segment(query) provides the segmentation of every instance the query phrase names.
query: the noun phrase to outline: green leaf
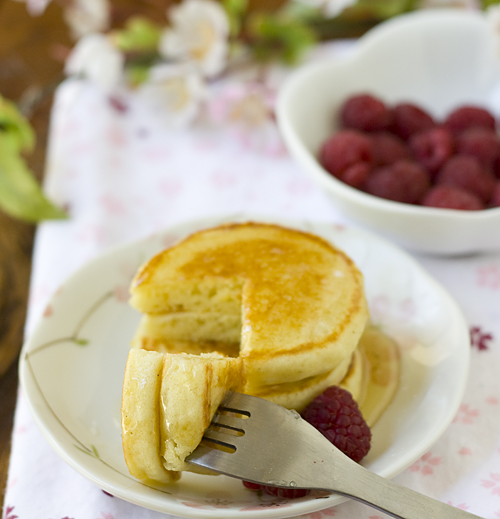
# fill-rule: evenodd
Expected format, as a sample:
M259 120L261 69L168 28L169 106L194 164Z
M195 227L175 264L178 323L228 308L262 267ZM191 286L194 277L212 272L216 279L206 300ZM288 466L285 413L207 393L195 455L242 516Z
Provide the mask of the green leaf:
M499 0L482 0L482 5L483 9L486 9L491 6L500 4L499 3Z
M0 208L14 217L31 222L36 222L47 219L60 219L67 218L66 213L52 204L44 195L41 188L29 170L26 164L19 154L17 146L12 144L13 140L0 134Z
M315 43L317 39L315 33L307 26L300 21L292 18L274 16L263 13L255 13L249 23L249 31L251 42L251 50L257 60L262 61L269 61L273 59L278 59L290 65L295 63L299 60L303 53Z
M230 30L230 34L234 37L238 36L241 30L243 17L248 7L248 0L223 0L222 5L225 10L229 20Z
M77 338L75 339L74 340L75 344L77 344L79 346L85 346L89 344L89 341L87 339Z
M126 23L124 29L116 30L111 33L112 40L118 49L124 52L148 52L155 51L158 46L162 31L161 27L157 25L150 20L144 17L137 16L129 19Z
M29 151L33 149L35 141L35 135L29 123L24 116L21 115L14 103L4 98L0 95L0 138L4 139L13 150L18 151Z
M352 12L358 10L364 12L370 12L372 16L381 19L388 19L408 11L414 8L415 0L358 0L358 2L352 7L348 9Z
M131 65L126 68L126 73L128 80L129 84L133 87L135 87L145 82L149 77L149 67L144 65Z
M311 6L305 3L298 1L289 1L281 8L281 12L287 16L291 17L297 20L301 20L305 22L312 20L315 20L319 18L323 18L323 13L321 8L316 6Z

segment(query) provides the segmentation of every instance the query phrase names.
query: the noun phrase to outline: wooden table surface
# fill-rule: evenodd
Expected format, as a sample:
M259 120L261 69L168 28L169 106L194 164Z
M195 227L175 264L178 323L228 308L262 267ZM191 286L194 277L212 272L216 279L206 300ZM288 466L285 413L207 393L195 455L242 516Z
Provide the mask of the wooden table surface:
M31 266L32 245L36 227L11 218L0 211L0 497L3 511L3 504L8 467L13 419L18 385L17 368L19 351L22 345ZM60 8L51 4L43 16L33 18L27 13L25 4L9 0L0 0L0 94L16 103L26 98L28 93L32 93L56 80L61 76L62 64L50 56L56 54L57 45L70 45L67 28L61 18ZM32 170L40 181L43 176L48 123L52 100L49 95L34 110L29 117L37 135L36 150L26 158Z

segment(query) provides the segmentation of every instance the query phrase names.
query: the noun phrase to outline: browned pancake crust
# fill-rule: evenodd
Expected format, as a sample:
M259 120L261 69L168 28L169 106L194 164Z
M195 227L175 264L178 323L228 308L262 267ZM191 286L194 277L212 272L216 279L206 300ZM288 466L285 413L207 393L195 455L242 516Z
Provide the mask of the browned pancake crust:
M299 380L331 370L344 358L352 354L366 322L368 315L361 274L348 256L320 237L304 232L275 225L249 222L242 224L231 224L194 233L177 245L158 254L139 271L132 284L132 304L145 313L195 311L191 308L183 308L175 299L171 285L186 280L214 280L215 284L227 280L240 299L232 303L231 312L240 305L243 318L242 337L240 355L245 362L249 383L255 386ZM153 298L140 297L148 292L160 294L149 308L145 307ZM165 303L161 301L161 283L165 286Z

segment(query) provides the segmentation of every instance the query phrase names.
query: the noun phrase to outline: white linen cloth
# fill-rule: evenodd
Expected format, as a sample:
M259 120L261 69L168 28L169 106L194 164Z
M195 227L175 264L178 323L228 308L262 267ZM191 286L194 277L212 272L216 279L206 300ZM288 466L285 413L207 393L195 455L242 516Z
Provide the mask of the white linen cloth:
M44 223L37 232L26 334L30 333L51 295L68 275L94 257L116 245L135 240L161 229L183 221L215 214L250 212L341 223L346 221L280 145L271 127L261 142L232 131L226 125L172 130L126 95L119 106L88 84L68 81L59 88L53 111L46 189L52 199L68 206L71 217L68 221ZM470 375L464 399L454 421L434 446L419 460L395 479L399 483L489 519L500 518L500 278L500 252L456 258L435 258L416 255L417 260L450 291L461 307L472 330ZM15 419L10 466L3 519L150 519L172 517L133 505L107 494L73 470L55 454L34 423L20 390ZM333 508L303 516L308 519L337 518L379 519L385 515L358 503L349 502ZM344 48L334 44L327 52L341 52Z

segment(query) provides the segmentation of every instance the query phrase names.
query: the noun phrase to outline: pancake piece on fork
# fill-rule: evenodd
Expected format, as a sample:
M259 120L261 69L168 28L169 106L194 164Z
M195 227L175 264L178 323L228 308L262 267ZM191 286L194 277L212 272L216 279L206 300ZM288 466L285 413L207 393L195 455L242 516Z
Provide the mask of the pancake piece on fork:
M227 391L240 390L244 383L244 377L241 359L226 357L217 353L194 355L184 354L165 354L132 348L129 353L124 380L122 398L122 438L125 460L131 474L141 480L166 484L176 481L183 470L196 471L195 467L187 464L183 461L199 444L206 429Z

